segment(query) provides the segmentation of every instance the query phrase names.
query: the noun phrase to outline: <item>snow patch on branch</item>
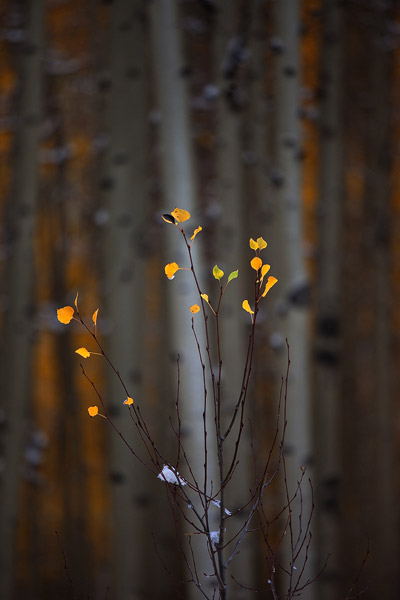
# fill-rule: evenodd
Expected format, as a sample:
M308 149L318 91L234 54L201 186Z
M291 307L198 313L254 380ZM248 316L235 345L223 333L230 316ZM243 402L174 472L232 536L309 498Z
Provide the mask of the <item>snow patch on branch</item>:
M168 465L164 465L162 471L158 474L157 478L171 484L184 486L187 482L181 477L177 471Z

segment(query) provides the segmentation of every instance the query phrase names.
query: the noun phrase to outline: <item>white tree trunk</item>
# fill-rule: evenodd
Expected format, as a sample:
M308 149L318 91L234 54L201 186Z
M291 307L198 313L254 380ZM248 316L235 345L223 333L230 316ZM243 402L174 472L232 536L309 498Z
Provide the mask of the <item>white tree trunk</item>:
M171 212L176 206L188 210L192 215L192 220L184 224L184 229L190 235L198 224L196 220L196 187L192 156L186 87L181 70L184 65L180 43L180 30L176 0L157 0L152 4L152 44L156 90L161 116L160 134L161 138L160 159L166 212ZM166 282L168 298L168 310L165 314L165 321L169 327L169 339L168 350L171 360L170 366L172 382L176 383L176 356L180 354L181 366L180 403L184 431L183 440L190 463L201 488L204 475L203 405L204 399L202 372L194 339L191 333L191 314L188 307L199 302L190 271L178 271L174 280ZM190 266L181 234L171 225L166 225L167 246L166 262L175 262L182 266ZM203 573L209 573L212 568L205 543L205 536L193 535L191 541L194 548L197 571L203 581ZM209 447L208 460L208 483L214 480L213 490L218 488L215 467L210 461L213 451ZM208 439L210 444L214 434L213 409L210 403L208 413ZM201 258L197 249L201 239L200 233L193 247L194 264L200 265L198 273L202 273ZM204 347L203 327L200 312L195 320L200 341ZM189 585L187 592L189 598L199 598L200 594L194 585ZM204 589L209 591L214 584L212 578L208 578L203 582ZM174 385L174 395L164 401L169 403L173 412L176 390ZM185 521L181 527L184 534L191 533L189 525ZM187 556L191 563L190 550L186 545ZM209 388L208 400L212 403L212 394ZM189 477L187 470L183 469L185 477ZM164 508L168 518L168 505ZM184 535L185 540L190 536Z
M112 361L121 374L135 403L140 406L146 404L142 394L142 357L145 268L140 244L144 225L146 203L148 122L145 117L147 108L146 67L143 58L143 48L145 44L145 32L141 14L144 2L116 0L111 9L110 72L110 91L106 99L106 115L109 140L105 169L106 187L104 194L108 216L105 251L105 290L108 324L110 328L106 345ZM147 472L110 427L110 474L113 514L113 536L112 567L114 598L118 600L137 600L147 597L154 584L146 558L153 551L151 538L152 520L149 515L151 503ZM106 403L113 422L140 454L140 442L128 413L128 407L123 405L126 395L114 372L107 370L107 390Z
M247 320L241 305L248 292L247 282L250 268L248 259L249 236L245 235L243 224L246 220L243 199L244 189L241 139L242 113L234 109L228 99L228 91L233 82L226 74L230 47L241 33L237 28L237 2L219 4L214 32L214 56L215 80L219 92L216 116L215 172L215 196L219 209L219 217L216 242L215 262L225 271L225 277L234 270L239 269L239 277L229 284L222 302L220 325L220 334L223 365L222 396L223 417L227 425L240 393L247 346ZM246 426L242 436L238 456L239 464L232 481L227 487L226 500L230 510L235 510L247 504L249 497L249 490L252 486L250 462L252 460L248 424L249 411L246 411ZM232 564L232 571L237 581L252 588L254 584L254 543L249 535L245 536L240 547L240 554ZM229 599L238 600L247 596L248 590L240 587L228 579ZM231 536L241 526L244 510L238 517L227 523L227 536ZM232 431L230 443L226 444L228 462L237 427Z
M272 297L275 303L277 318L275 326L281 337L280 357L277 367L278 390L280 378L285 376L287 362L285 337L289 342L291 360L288 393L288 425L285 450L290 495L294 493L301 474L300 466L307 466L307 475L303 483L303 502L301 508L299 501L293 504L293 524L295 536L298 532L298 511L302 512L302 528L304 533L311 509L310 490L308 478L311 474L309 466L311 457L311 409L309 360L310 326L308 300L308 278L305 269L303 246L301 182L301 138L299 117L301 76L300 69L300 0L281 0L275 4L275 36L281 46L281 51L276 55L274 74L275 127L274 156L280 179L274 193L274 213L270 237L270 252L273 257L274 273L279 280ZM284 557L288 570L292 567L289 533L286 537ZM309 556L304 577L305 581L312 576L312 556ZM309 600L313 595L312 585L302 592L302 598ZM302 565L301 560L295 565L297 572ZM304 550L300 556L305 556Z

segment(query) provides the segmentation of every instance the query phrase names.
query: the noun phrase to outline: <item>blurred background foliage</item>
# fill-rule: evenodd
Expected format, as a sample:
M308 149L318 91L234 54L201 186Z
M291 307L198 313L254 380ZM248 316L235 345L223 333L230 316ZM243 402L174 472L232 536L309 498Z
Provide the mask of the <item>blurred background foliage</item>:
M190 337L189 278L179 271L173 283L165 280L164 264L181 259L177 242L159 215L179 206L191 211L193 228L204 227L196 239L200 272L211 298L212 267L216 263L227 273L239 267L240 276L231 286L224 329L228 372L236 373L250 322L240 303L251 294L249 238L263 236L269 243L265 255L280 283L269 293L261 318L250 410L259 453L268 450L286 357L284 339L288 336L293 370L289 394L290 430L286 452L295 459L293 478L304 463L312 475L316 506L311 566L316 572L331 552L327 569L304 598L340 599L355 578L368 545L371 551L360 585L367 600L399 598L399 402L400 314L397 304L400 288L400 189L399 118L400 12L396 0L214 0L3 0L0 9L0 254L1 396L0 595L4 600L84 597L125 599L189 597L190 593L164 570L154 546L179 576L183 569L161 484L136 463L101 419L89 419L86 407L95 403L92 390L82 377L75 349L90 343L79 327L58 324L56 308L72 303L78 289L81 314L89 316L100 306L98 330L167 455L171 443L167 417L174 411L177 353ZM118 427L131 437L118 387L95 356L85 366L103 394ZM267 588L263 561L244 551L240 573L249 587ZM281 491L270 489L267 503L278 508ZM237 588L231 598L254 597L251 591ZM228 398L239 383L227 376ZM182 370L190 369L190 359L183 349ZM250 486L241 473L237 490ZM65 558L72 584L63 571Z

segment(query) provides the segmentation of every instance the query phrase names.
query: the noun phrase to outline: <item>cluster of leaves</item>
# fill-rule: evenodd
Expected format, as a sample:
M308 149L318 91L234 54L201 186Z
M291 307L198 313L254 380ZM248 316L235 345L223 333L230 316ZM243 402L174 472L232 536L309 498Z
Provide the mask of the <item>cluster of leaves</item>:
M75 309L71 306L65 306L57 310L57 317L60 323L67 325L73 320L79 322L93 337L101 352L90 351L85 347L81 347L74 351L82 358L86 359L93 355L106 356L98 341L96 328L99 309L95 310L92 316L92 320L94 328L93 333L80 316L78 305L78 292L74 300ZM256 241L251 238L249 242L250 248L254 250L256 255L250 262L251 267L257 272L257 283L256 306L278 280L274 276L269 276L263 291L260 290L264 279L270 268L270 264L263 264L259 254L268 245L261 236ZM164 221L179 228L184 237L189 250L190 251L196 236L203 230L199 225L193 232L189 244L186 238L184 230L181 224L189 220L191 216L189 212L183 209L175 208L171 213L161 215ZM215 279L220 282L221 292L221 298L228 284L239 276L239 271L235 270L230 273L224 286L221 281L224 276L224 272L215 264L212 273ZM165 265L165 274L171 281L178 270L193 270L193 265L189 267L180 267L175 261ZM88 412L91 417L98 416L105 417L99 411L98 405L88 407ZM242 304L243 309L249 313L253 322L254 311L250 306L249 301L245 299ZM216 312L211 304L207 293L201 291L200 295L215 315ZM197 304L193 304L189 309L192 314L198 313L201 307ZM123 402L127 407L133 404L133 398L129 394Z
M89 328L82 318L79 312L78 301L78 292L77 292L74 303L75 309L71 306L67 306L57 309L57 318L60 323L67 325L73 320L78 322L90 333L96 344L100 352L89 351L86 347L81 347L74 351L82 358L86 359L93 355L105 357L108 361L108 359L102 347L99 342L97 335L97 322L99 309L95 310L92 316L93 327L93 331ZM90 417L100 416L104 418L108 418L107 416L100 413L97 405L88 407L88 413ZM126 398L122 403L130 407L134 402L132 397L128 393ZM84 373L83 366L82 369Z
M257 281L256 279L257 290L255 300L256 305L278 281L276 277L272 276L268 277L264 290L262 292L262 286L264 278L270 269L270 264L264 264L260 256L260 252L267 247L267 242L260 236L256 241L251 237L249 241L250 248L255 251L256 255L250 262L251 267L257 272ZM187 241L184 230L181 224L190 219L191 216L189 212L183 209L176 208L169 214L163 214L162 217L166 223L172 224L179 228L185 239L189 250L190 250L197 235L202 230L201 226L197 227L190 238L190 245ZM228 284L239 275L239 271L235 270L230 273L224 286L221 281L225 273L216 265L215 265L212 272L215 279L219 281L221 286L221 297L223 294ZM165 267L165 273L169 280L173 280L178 270L191 270L193 267L181 267L175 262L170 262ZM242 308L251 315L252 322L255 311L250 306L249 302L246 298L242 304ZM203 292L201 297L215 314L215 310L210 303L208 294ZM194 314L200 311L200 306L196 304L190 307L190 311Z

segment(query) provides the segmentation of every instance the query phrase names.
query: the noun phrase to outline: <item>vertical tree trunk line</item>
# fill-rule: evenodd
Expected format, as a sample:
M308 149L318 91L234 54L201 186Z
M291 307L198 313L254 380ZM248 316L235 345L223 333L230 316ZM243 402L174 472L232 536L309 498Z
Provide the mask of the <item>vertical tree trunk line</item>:
M338 3L328 0L323 3L323 37L320 78L321 83L320 146L320 157L318 191L318 214L319 222L317 287L316 291L314 396L316 479L316 541L320 567L329 555L328 564L317 583L320 595L328 600L337 598L340 591L340 556L338 535L340 510L338 492L341 465L339 416L340 396L340 302L341 278L339 257L341 253L344 185L344 147L342 130L343 48L342 32L343 28L343 9Z
M110 331L106 338L106 346L111 359L123 378L134 401L139 407L144 401L142 394L142 341L143 335L142 318L144 303L144 260L141 241L146 213L146 186L147 182L148 132L146 119L147 91L146 63L143 54L146 36L145 26L146 14L145 3L139 0L130 3L118 0L111 6L109 84L105 98L105 121L109 144L106 151L105 170L101 183L108 219L105 230L104 275L104 294ZM109 448L109 464L112 495L113 541L112 560L113 596L116 600L137 600L149 597L156 582L150 575L149 567L144 558L151 550L151 493L148 489L148 475L110 427ZM123 404L125 397L123 388L113 372L107 368L107 392L105 401L114 424L135 448L140 441L129 417L128 407Z
M392 103L393 59L393 52L384 46L388 28L395 16L396 3L392 0L382 7L378 6L371 11L368 84L371 97L370 117L366 125L366 150L364 208L365 227L372 237L367 240L373 244L373 257L365 262L369 267L367 275L373 279L373 295L371 299L375 316L373 339L373 363L375 370L373 409L375 419L376 453L374 469L375 491L373 534L376 546L376 555L380 564L376 588L383 597L397 597L399 592L399 569L391 559L398 554L399 546L397 533L399 522L396 509L399 498L395 469L398 459L395 442L395 427L391 416L393 412L392 359L392 298L390 245L392 238L392 229L390 219L392 199L391 173L393 162L394 140L391 125L394 107Z
M2 394L6 401L7 432L4 441L4 469L2 473L0 500L0 536L2 541L0 552L0 596L6 600L11 599L15 564L15 555L19 500L18 495L21 473L21 461L29 412L31 356L34 339L33 314L34 302L34 267L33 240L38 188L38 168L37 161L42 113L43 1L30 1L26 12L25 39L21 46L19 99L19 118L15 149L15 178L11 189L10 210L12 214L10 231L12 235L9 260L6 271L9 307L5 318L2 339Z
M198 215L196 182L190 135L190 124L187 103L187 93L183 70L184 62L181 45L179 17L176 0L160 0L153 4L151 13L155 90L161 112L160 133L160 162L166 213L172 211L176 206L188 210L194 218ZM181 371L180 394L180 407L183 426L182 440L186 448L187 455L201 488L204 475L203 409L204 399L201 367L194 338L190 334L191 314L188 307L199 302L190 272L179 270L173 282L168 280L165 287L167 296L169 342L168 349L170 360L169 366L173 384L171 388L175 396L164 400L172 413L176 397L176 361L179 354ZM188 260L182 237L173 225L169 225L166 234L166 263L171 262L187 266ZM201 578L210 571L211 564L203 537L194 535L191 539L197 570ZM207 426L209 445L214 436L214 420L211 388L208 392ZM208 447L208 487L213 482L213 490L218 489L216 465L212 463L213 449ZM204 269L198 248L201 241L201 232L193 245L193 259L201 278ZM194 585L189 585L187 592L189 598L197 599L201 594ZM188 223L183 224L189 238L197 224L193 219ZM200 343L204 349L203 325L196 327ZM207 592L216 584L211 576L204 585ZM186 544L186 556L192 564L190 547ZM184 522L182 526L183 533L190 534L187 530L188 524ZM216 530L216 523L211 518L211 523ZM183 474L188 475L182 462ZM188 535L183 538L188 542Z
M213 53L214 75L219 94L216 111L215 178L215 196L219 208L220 220L216 233L216 249L215 260L224 271L226 276L235 269L239 269L239 277L229 285L222 301L220 328L221 347L223 364L222 405L224 420L228 423L240 392L246 351L246 321L241 305L246 295L249 265L245 258L249 253L248 239L245 233L246 218L243 200L245 192L243 176L242 145L243 107L234 103L230 95L244 93L240 90L241 82L236 81L241 67L240 60L236 65L232 55L233 44L244 47L245 41L242 28L246 25L240 21L237 1L220 6L215 18ZM239 465L231 485L227 487L226 501L231 510L237 510L247 503L249 490L254 482L250 480L251 467L250 440L247 425L242 435L240 451L238 455ZM245 536L240 551L240 567L235 574L236 580L250 587L254 587L252 543L249 536ZM246 596L248 591L228 581L229 599L238 600ZM233 535L236 519L228 527L228 535ZM246 425L251 412L246 410Z
M281 378L285 376L287 361L285 337L288 341L291 359L288 389L288 422L285 451L289 496L295 494L296 484L300 479L302 466L307 467L307 475L304 481L302 505L299 496L292 505L293 515L301 511L304 531L311 512L311 492L308 480L311 475L312 446L311 439L311 401L309 356L310 350L309 284L304 261L302 218L301 154L302 148L300 125L300 84L301 80L299 43L300 39L300 1L282 0L274 6L274 35L279 44L274 66L274 155L279 182L276 187L273 200L273 216L269 238L274 256L274 273L278 279L274 297L276 315L273 325L282 338L276 367L277 395L278 397ZM306 555L306 544L300 555L300 562L294 566L290 536L286 536L286 544L283 551L285 563L290 572L294 567L299 568ZM312 578L314 570L312 546L306 564L304 579ZM311 585L302 592L304 599L309 600L315 595ZM297 517L292 516L295 539L299 532Z

